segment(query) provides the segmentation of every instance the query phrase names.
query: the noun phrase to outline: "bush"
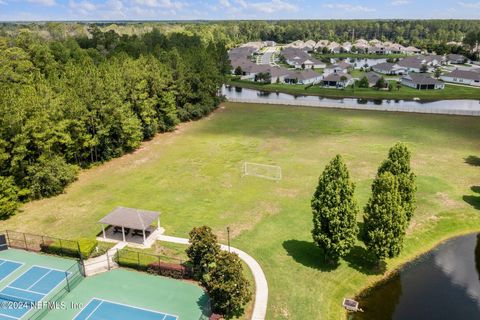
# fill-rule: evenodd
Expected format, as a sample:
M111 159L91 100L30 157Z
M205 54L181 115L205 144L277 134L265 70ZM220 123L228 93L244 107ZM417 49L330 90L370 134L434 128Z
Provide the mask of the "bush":
M91 256L92 252L94 251L98 244L98 241L95 239L82 238L78 240L78 245L79 245L82 258L87 259Z
M41 251L46 253L77 258L79 258L79 247L83 259L88 259L97 245L98 241L94 239L79 239L77 243L77 241L66 240L56 239L58 240L48 241L40 245Z
M147 272L154 274L173 278L178 279L191 279L193 276L192 268L186 265L180 264L161 262L155 262L148 265Z

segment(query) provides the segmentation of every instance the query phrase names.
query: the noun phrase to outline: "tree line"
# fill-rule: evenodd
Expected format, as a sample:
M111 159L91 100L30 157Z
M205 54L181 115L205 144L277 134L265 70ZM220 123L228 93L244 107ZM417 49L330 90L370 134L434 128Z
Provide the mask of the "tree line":
M0 218L4 219L13 214L21 201L51 196L62 192L66 186L75 179L79 169L120 156L137 148L143 140L152 138L156 133L173 130L179 122L201 118L216 108L221 100L218 94L225 72L229 68L226 48L222 43L204 42L198 36L179 33L163 34L156 30L140 36L121 36L113 32L103 32L97 28L91 28L91 36L47 41L28 31L21 32L13 37L0 37Z
M231 46L250 41L267 40L273 40L280 43L286 43L297 40L316 40L325 39L333 41L350 41L358 38L388 40L404 44L409 44L425 48L429 45L441 44L441 43L466 41L467 45L473 45L479 40L480 26L480 20L302 20L258 21L249 21L159 22L141 22L137 23L127 22L85 24L85 23L71 23L67 24L55 22L40 24L31 23L27 24L0 24L0 34L17 34L23 27L40 34L46 34L49 38L62 39L71 35L81 35L86 36L89 32L88 26L93 25L104 31L113 31L118 34L129 35L140 35L149 32L153 29L159 29L162 33L179 32L198 35L204 41L222 41Z
M406 230L413 216L415 208L416 178L410 167L411 153L403 143L398 143L390 149L387 159L380 166L371 187L372 193L364 208L363 227L360 231L357 222L357 217L359 210L354 194L355 187L350 178L347 167L340 155L336 156L326 167L319 179L318 185L311 202L313 217L313 225L312 234L315 244L324 251L326 259L332 263L337 263L339 259L346 256L354 246L358 235L363 240L369 253L376 257L377 262L398 256L401 251Z

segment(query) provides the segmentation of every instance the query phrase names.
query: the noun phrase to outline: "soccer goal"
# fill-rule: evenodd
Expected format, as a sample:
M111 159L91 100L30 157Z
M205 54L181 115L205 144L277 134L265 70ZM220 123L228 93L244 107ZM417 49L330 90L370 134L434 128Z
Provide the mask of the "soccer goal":
M243 162L243 169L242 176L253 176L277 181L282 179L282 171L280 166L272 165L261 164L248 162Z

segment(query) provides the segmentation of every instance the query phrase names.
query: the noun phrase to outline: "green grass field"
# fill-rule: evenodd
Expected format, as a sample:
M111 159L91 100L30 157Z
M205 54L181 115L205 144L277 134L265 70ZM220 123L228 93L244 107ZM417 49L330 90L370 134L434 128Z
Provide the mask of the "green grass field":
M377 167L386 156L389 148L397 141L405 142L413 153L412 166L418 177L418 209L409 229L402 256L387 261L390 270L424 252L440 241L458 234L480 229L480 196L479 192L480 154L479 141L480 125L479 118L432 115L225 103L220 109L206 119L181 125L176 132L159 135L143 145L138 151L81 173L79 180L69 187L63 195L26 204L16 216L2 223L2 228L73 238L81 236L94 237L101 228L96 222L117 205L161 211L166 234L185 237L193 226L205 224L211 225L222 241L226 243L226 225L231 227L232 245L244 250L257 259L265 271L269 285L268 319L342 319L345 315L341 306L342 297L352 296L381 278L365 258L365 250L360 242L335 270L325 264L322 253L312 244L310 200L320 174L327 162L337 153L343 154L356 185L356 197L362 207L366 203ZM276 164L282 167L283 179L277 182L251 177L241 177L242 161ZM178 248L168 247L167 252Z
M373 88L361 88L357 87L353 90L352 85L345 89L324 88L317 85L306 88L304 85L278 84L263 84L250 81L230 80L228 84L241 87L273 92L282 92L297 95L311 95L336 98L352 98L375 99L398 99L411 100L418 97L422 100L441 100L464 99L480 99L480 89L472 87L450 85L446 84L445 89L441 90L418 90L404 86L399 90L395 89L391 91L380 91ZM353 76L359 76L358 72Z

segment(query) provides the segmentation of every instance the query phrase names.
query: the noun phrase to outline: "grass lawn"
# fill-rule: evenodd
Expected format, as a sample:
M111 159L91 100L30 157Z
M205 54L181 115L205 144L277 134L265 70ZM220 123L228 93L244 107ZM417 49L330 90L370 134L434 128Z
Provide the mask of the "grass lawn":
M297 95L313 95L326 97L376 99L398 99L411 100L418 97L422 100L441 100L464 99L480 99L480 91L478 88L462 87L446 84L445 90L418 90L404 86L399 90L387 91L380 91L373 88L357 88L353 89L351 86L343 90L328 88L324 88L317 85L306 88L305 86L301 85L277 84L261 84L250 81L234 80L230 80L227 84L248 88L274 92L282 92Z
M418 177L418 209L409 229L402 256L388 261L388 271L424 252L442 240L455 235L480 229L480 195L478 191L480 167L479 149L480 122L474 117L363 111L227 103L206 119L181 125L176 132L159 135L145 144L136 152L82 172L78 180L59 196L26 204L16 216L2 223L2 228L73 238L82 236L93 237L101 230L97 221L117 205L162 211L161 223L168 235L186 237L192 227L204 224L211 225L222 241L226 243L226 225L231 227L232 245L246 251L258 260L266 274L269 285L269 303L267 319L341 319L346 316L340 305L343 297L352 296L381 278L365 258L365 250L360 241L350 255L335 269L325 265L322 253L313 245L310 233L312 227L310 201L320 174L327 162L338 152L344 156L356 186L356 196L361 207L366 203L377 167L386 156L389 148L398 140L407 143L413 153L412 166ZM241 177L242 161L276 164L282 167L283 179L277 182L251 177ZM165 249L180 254L181 248L173 246Z
M361 79L366 73L366 72L358 70L359 69L353 69L355 70L351 70L350 75L354 78L356 78Z

